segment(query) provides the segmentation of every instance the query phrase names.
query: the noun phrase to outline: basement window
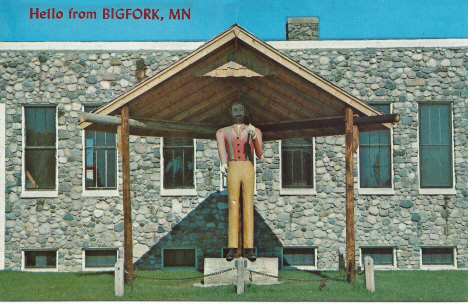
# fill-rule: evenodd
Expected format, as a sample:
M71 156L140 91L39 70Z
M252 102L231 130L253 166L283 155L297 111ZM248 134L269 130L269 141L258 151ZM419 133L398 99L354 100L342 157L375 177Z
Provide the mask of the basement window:
M101 268L110 268L114 267L117 261L118 257L118 253L116 249L88 249L84 251L85 268L94 268L92 269Z
M24 257L24 261L23 265L25 270L42 269L49 270L57 268L57 251L53 250L33 250L29 251L23 251Z
M162 249L163 268L197 268L197 264L196 249L189 248L187 249Z
M373 260L373 264L376 266L395 266L394 249L393 247L368 247L366 248L361 248L361 265L364 265L364 259L366 256L370 256Z
M429 247L427 248L422 248L421 250L422 266L455 266L455 258L454 251L455 251L453 247Z
M300 268L316 268L316 248L306 247L283 247L283 254L282 263L283 267Z

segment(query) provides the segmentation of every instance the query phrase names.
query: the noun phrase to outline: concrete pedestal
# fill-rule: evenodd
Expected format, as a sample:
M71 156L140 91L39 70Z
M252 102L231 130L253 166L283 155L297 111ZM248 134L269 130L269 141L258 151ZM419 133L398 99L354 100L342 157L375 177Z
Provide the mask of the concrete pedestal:
M252 270L261 273L277 277L278 275L278 258L257 258L255 262L247 261L247 267L245 267L244 278L245 283L250 284L262 285L277 284L278 280L277 278L269 277L253 273L250 281L250 272L247 270ZM198 284L196 285L205 287L221 285L237 284L237 270L235 269L230 271L212 276L206 277L204 279L204 285ZM204 275L210 274L236 267L235 260L229 262L222 258L206 258L204 262Z

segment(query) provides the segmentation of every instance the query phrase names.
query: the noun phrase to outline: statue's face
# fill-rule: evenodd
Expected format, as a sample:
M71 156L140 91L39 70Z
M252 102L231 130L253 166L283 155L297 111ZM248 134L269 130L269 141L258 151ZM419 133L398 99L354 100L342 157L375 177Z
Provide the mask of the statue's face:
M245 116L245 109L243 105L241 104L233 104L231 108L231 114L233 118L244 118Z

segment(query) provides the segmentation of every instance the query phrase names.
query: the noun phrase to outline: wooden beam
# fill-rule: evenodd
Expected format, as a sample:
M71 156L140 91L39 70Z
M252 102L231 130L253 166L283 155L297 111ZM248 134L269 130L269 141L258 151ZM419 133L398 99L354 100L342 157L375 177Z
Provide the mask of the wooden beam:
M257 127L263 132L271 132L285 130L298 130L303 129L326 128L332 127L344 130L343 123L346 119L346 117L340 116L334 117L318 118L292 121L288 121L275 123L259 124ZM364 117L353 117L352 121L354 125L361 126L373 124L392 123L400 121L400 114L386 114L384 115L380 115Z
M205 133L214 134L217 130L217 128L210 125L180 123L169 121L161 121L141 120L129 119L129 126L131 130L136 129L173 132L186 132ZM107 125L112 125L117 126L121 124L121 119L115 116L110 116L98 114L84 112L80 114L80 123L89 122Z
M122 107L121 114L120 142L119 146L121 150L122 160L123 206L124 228L124 268L126 272L133 273L133 252L132 229L132 211L131 207L130 184L131 183L130 176L130 162L129 139L129 107L127 106ZM127 284L132 284L132 277L126 274L126 280Z
M345 208L346 212L346 241L347 281L355 283L355 247L354 214L354 165L353 128L353 110L351 107L347 107L345 117L345 126L346 134L345 132L346 155L346 206Z

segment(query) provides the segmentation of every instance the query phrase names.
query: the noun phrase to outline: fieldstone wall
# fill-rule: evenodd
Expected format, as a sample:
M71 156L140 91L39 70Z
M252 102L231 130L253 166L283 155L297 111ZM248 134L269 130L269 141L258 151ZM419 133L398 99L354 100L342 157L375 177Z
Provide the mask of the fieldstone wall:
M299 41L310 40L319 40L319 25L318 18L314 17L300 17L298 18L288 18L286 26L286 40L295 40Z
M0 52L0 102L6 103L6 269L21 269L21 250L52 248L59 250L59 271L78 271L82 269L82 250L88 248L121 248L123 243L123 220L121 199L117 197L83 197L83 133L76 124L83 105L109 101L126 91L135 83L134 71L137 59L144 58L148 77L188 53L184 51L171 52L153 51L125 52L12 52ZM395 246L397 250L397 266L403 269L416 269L420 267L420 247L425 246L453 246L457 248L458 268L466 268L468 263L468 180L467 167L468 113L467 48L445 49L441 48L403 49L297 50L284 51L288 56L366 102L391 102L394 113L401 114L401 121L393 129L393 164L395 196L360 195L356 189L356 246ZM196 196L161 197L160 138L145 138L130 136L134 252L138 269L161 268L161 247L197 247L200 269L204 257L220 257L222 248L227 246L227 197L219 192L220 179L219 164L215 141L196 140ZM255 224L255 243L259 256L281 256L281 246L312 246L317 248L319 269L338 269L338 250L345 247L345 164L344 136L315 138L315 157L316 195L300 196L280 195L280 158L278 142L265 142L264 158L257 161L257 186ZM22 105L43 103L58 105L58 198L21 199L22 139ZM453 101L455 184L457 195L420 195L418 169L418 102Z

